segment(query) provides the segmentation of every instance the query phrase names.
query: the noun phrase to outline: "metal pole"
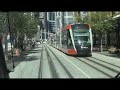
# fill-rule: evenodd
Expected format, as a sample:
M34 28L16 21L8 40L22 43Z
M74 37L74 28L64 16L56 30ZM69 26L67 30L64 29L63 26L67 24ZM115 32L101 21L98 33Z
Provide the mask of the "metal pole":
M49 29L48 31L48 40L49 38Z
M107 50L107 35L105 30L105 47Z
M41 41L42 39L42 28L41 30Z
M44 25L45 31L44 29L45 35L45 42L46 40L47 28L47 12L44 12Z
M103 52L102 41L102 36L101 39L101 52Z
M10 28L9 16L9 12L7 12L7 14L8 26L10 34L11 47L12 52L12 56L13 68L14 70L15 64L14 66L13 54L12 41Z
M46 28L45 30L45 42L46 40Z
M63 19L63 13L61 12L60 25L60 30L63 28L62 17ZM62 47L62 36L61 38L62 35L61 30L60 33L60 47Z

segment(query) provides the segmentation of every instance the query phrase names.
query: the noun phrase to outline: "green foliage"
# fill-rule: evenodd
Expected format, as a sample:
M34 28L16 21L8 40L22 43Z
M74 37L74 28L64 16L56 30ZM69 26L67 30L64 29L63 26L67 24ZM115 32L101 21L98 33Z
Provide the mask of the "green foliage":
M117 28L117 23L116 19L113 19L110 15L112 14L109 12L92 12L90 18L91 18L92 28L93 32L95 32L99 34L99 33L103 33L105 31L110 31L115 30L116 26Z
M34 18L33 14L32 16L30 12L24 13L26 12L0 12L0 32L1 34L4 30L5 29L9 29L8 26L8 19L9 19L10 30L12 35L12 37L13 35L15 40L19 40L19 38L23 38L21 39L23 40L26 34L27 38L33 38L37 32L38 19L36 18ZM8 14L8 17L7 16Z
M34 19L29 19L28 21L28 25L26 26L28 26L26 30L26 34L28 37L29 38L35 37L34 36L37 32L37 20L35 23Z
M6 13L0 12L0 33L2 33L4 29L6 21Z
M75 19L77 23L80 23L82 21L80 12L75 12Z
M9 16L10 20L11 32L15 33L16 35L18 31L20 33L18 34L22 37L24 37L25 33L26 34L28 38L32 38L34 35L35 33L36 35L37 29L37 23L36 19L33 18L33 16L31 16L31 13L26 12L28 13L20 12L10 12L9 14L10 18Z

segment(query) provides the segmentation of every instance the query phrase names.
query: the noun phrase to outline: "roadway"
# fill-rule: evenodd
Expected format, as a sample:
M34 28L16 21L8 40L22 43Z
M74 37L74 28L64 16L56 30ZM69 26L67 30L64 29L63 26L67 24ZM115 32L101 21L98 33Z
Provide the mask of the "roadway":
M77 57L69 56L58 50L52 47L47 44L42 44L44 45L39 45L39 47L33 50L32 53L28 54L27 56L27 60L21 60L24 61L20 63L15 69L15 71L10 73L10 78L111 78L116 76L120 71L120 59L118 58L111 57L103 55L97 53L93 53L92 56L93 57Z

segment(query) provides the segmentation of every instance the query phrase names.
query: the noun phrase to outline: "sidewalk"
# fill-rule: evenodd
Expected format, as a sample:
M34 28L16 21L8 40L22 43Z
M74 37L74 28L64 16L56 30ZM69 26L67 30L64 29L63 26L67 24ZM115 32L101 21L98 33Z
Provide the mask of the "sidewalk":
M41 45L38 45L38 47L34 49L27 52L29 54L25 56L27 57L21 58L21 62L15 67L15 71L14 72L10 72L9 74L10 78L38 78L39 67L40 59L40 55L42 47Z
M8 70L12 71L13 69L13 63L14 61L14 67L15 67L27 57L24 55L20 55L22 56L13 56L13 61L12 60L8 60L6 61Z
M103 55L112 57L119 58L120 58L120 53L116 54L111 54L107 51L99 52L94 51L94 53L102 54Z

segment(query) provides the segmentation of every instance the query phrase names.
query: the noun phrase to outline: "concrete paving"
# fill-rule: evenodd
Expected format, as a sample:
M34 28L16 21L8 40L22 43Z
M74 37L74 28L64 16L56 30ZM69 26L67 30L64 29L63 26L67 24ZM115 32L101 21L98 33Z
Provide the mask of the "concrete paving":
M120 73L120 59L118 58L111 57L97 53L92 52L92 57L77 57L69 56L58 50L46 44L47 45L43 45L43 53L42 50L42 45L40 45L36 48L30 51L29 52L25 59L16 66L15 71L10 73L10 78L109 78L114 77L119 71ZM45 46L47 48L48 52L45 50ZM41 54L43 58L41 60ZM40 76L41 73L41 77Z
M15 71L14 72L10 72L9 76L11 77L9 78L38 78L39 67L40 59L41 47L43 46L39 45L38 47L28 52L28 55L26 57L28 58L24 58L27 60L22 60L22 62L20 62L18 66L15 67Z

